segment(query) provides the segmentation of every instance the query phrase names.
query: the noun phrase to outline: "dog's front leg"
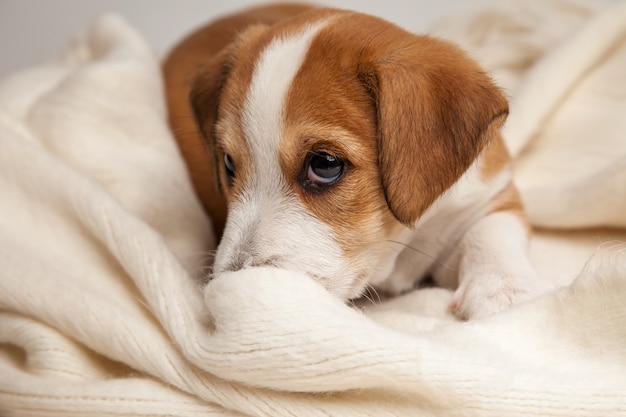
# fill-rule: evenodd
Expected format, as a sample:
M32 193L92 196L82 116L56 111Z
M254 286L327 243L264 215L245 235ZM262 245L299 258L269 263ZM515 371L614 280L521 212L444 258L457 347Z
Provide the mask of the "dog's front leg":
M515 211L497 211L482 218L471 227L460 242L459 251L458 287L449 308L458 318L467 319L481 317L496 313L513 304L533 298L550 289L550 285L538 277L527 255L528 231L522 219Z

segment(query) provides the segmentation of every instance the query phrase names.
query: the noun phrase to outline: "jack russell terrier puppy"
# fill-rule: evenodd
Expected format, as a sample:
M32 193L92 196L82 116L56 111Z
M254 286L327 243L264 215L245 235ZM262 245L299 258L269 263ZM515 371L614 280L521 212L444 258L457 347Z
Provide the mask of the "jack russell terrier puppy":
M217 21L189 36L171 51L164 65L170 123L198 193L221 239L214 262L213 274L251 267L272 266L305 273L344 301L360 296L368 285L396 294L413 288L423 277L432 277L439 286L457 288L449 309L463 319L491 315L514 303L534 297L549 288L537 276L527 257L528 228L519 196L511 180L510 159L499 132L508 112L507 99L480 67L455 45L426 36L417 36L378 18L353 12L300 5L274 5L252 9Z

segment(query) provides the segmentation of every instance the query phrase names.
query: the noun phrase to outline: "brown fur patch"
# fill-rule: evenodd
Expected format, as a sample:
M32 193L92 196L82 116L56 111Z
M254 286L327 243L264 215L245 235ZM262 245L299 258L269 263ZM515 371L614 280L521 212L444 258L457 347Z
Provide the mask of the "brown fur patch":
M483 180L487 182L493 179L499 173L511 164L511 157L502 137L499 133L497 137L488 144L483 152L482 175ZM525 209L520 195L518 190L514 183L510 182L490 203L489 208L489 212L507 211L518 217L529 232L531 227L526 215Z
M511 163L511 158L507 148L500 134L496 133L495 137L488 143L483 152L482 157L483 158L482 165L482 177L485 181L489 181L505 168Z

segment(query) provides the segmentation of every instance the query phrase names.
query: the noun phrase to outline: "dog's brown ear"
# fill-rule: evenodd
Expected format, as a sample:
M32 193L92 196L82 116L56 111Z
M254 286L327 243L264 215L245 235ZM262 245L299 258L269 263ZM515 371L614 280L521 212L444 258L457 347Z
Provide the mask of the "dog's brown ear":
M203 137L209 153L214 158L213 163L214 172L213 173L218 189L220 188L218 171L221 165L216 159L218 153L215 146L215 125L218 119L220 102L222 90L230 75L233 63L236 59L242 44L251 39L260 35L269 28L264 24L252 24L236 35L230 43L201 66L192 77L189 99L196 123Z
M227 47L214 56L198 69L191 79L191 87L189 93L189 102L191 106L196 123L201 132L208 147L212 153L214 144L213 126L216 121L221 91L229 75L231 66L230 60L231 54L231 48Z
M405 44L397 44L385 54L360 63L360 77L369 90L376 104L377 113L379 160L382 183L388 206L396 218L405 225L412 226L433 202L459 179L477 157L488 141L496 135L508 112L508 105L504 96L480 67L456 47L446 42L427 37L411 36L412 41Z
M184 39L169 53L164 62L163 68L170 126L186 164L194 187L213 224L214 233L220 238L225 223L226 209L225 200L218 190L214 159L208 150L206 140L196 120L203 117L211 118L216 109L219 86L222 82L223 71L222 67L227 56L226 49L235 34L227 30L226 22L217 22L216 24L203 28ZM205 126L209 126L212 120L206 120Z

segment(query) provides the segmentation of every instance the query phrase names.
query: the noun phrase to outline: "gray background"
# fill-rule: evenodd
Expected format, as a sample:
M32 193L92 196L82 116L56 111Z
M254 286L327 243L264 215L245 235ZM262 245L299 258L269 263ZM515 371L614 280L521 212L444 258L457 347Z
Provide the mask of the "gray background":
M161 54L191 29L213 18L249 6L268 2L249 0L189 0L167 1L133 0L0 0L0 77L22 68L37 64L62 52L71 39L85 30L93 19L104 12L113 11L122 15L147 39L157 53ZM356 10L380 16L414 32L425 31L430 23L446 13L475 4L476 0L384 0L380 1L366 0L319 0L314 3Z

